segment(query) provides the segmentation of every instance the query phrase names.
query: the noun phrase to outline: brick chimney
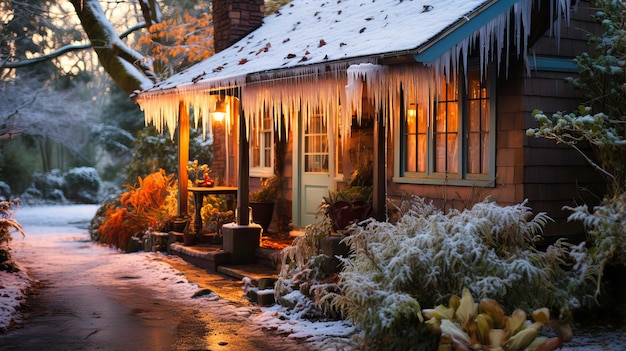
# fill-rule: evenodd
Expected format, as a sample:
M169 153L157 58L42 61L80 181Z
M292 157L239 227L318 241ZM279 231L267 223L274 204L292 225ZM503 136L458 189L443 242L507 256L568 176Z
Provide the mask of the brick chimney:
M264 0L213 0L212 4L214 31L214 44L216 53L228 47L260 26L264 16Z

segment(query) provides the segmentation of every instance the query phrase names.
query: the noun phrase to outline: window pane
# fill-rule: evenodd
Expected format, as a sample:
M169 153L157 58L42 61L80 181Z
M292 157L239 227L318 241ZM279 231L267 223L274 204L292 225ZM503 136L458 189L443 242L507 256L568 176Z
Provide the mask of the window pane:
M482 160L481 173L485 174L489 173L490 158L489 155L490 155L489 150L489 134L487 133L483 133L482 136Z
M490 115L490 105L488 91L486 83L481 81L478 71L473 71L468 73L468 85L470 89L468 99L468 114L467 119L468 123L467 150L468 159L466 161L466 165L468 174L485 174L489 173L489 137Z
M446 105L444 104L439 104L439 106L435 123L435 132L445 132L446 128Z
M420 172L426 172L426 161L427 143L427 139L425 134L420 134L418 137L418 156L419 154L417 165L417 171Z
M481 168L480 158L481 156L480 137L480 133L471 133L468 137L468 162L467 160L468 173L476 174L480 172Z
M417 171L416 167L417 163L417 154L416 137L415 135L407 134L406 137L406 153L405 164L406 162L405 170L409 172L415 172Z
M453 102L455 103L448 103L447 129L446 132L457 132L458 130L458 102Z
M489 100L485 99L481 101L481 129L484 131L489 131L490 122L490 105Z
M480 131L481 118L481 114L480 105L479 101L471 100L469 103L468 114L469 112L468 121L468 128L470 132Z
M305 129L304 142L305 163L304 172L328 172L328 162L329 158L328 153L328 145L326 125L323 123L323 119L321 115L314 115L309 117L308 121L308 125Z
M446 172L446 134L437 134L435 137L435 172Z
M447 135L447 153L446 151L447 159L447 169L446 167L447 172L454 173L458 172L458 133L451 133Z

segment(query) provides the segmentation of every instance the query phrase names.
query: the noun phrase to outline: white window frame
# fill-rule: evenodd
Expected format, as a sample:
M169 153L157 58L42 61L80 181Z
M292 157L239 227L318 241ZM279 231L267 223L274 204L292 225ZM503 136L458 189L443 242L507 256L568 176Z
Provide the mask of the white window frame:
M274 130L272 116L266 111L260 116L258 121L251 121L250 126L249 160L250 172L250 177L268 177L272 176L274 172L275 157ZM268 165L265 158L263 155L266 150L270 152L269 163ZM263 129L263 123L266 118L269 120L269 127ZM259 156L259 165L254 165L255 156ZM254 144L258 137L260 145L256 149Z

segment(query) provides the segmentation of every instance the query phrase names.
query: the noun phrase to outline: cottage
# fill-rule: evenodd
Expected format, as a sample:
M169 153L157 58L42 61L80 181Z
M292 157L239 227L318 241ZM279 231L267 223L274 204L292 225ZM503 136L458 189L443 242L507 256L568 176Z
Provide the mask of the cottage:
M381 220L388 217L387 199L398 200L406 193L426 197L444 208L463 208L492 195L503 205L527 200L535 212L546 211L560 224L547 227L547 235L565 235L581 231L565 221L567 214L560 209L581 199L580 186L597 184L597 177L578 155L544 140L526 138L525 130L535 126L530 113L535 108L551 111L573 109L581 101L563 79L577 72L571 58L587 50L586 36L594 27L588 2L572 3L568 0L333 0L327 1L295 0L263 19L263 1L222 0L214 2L216 55L138 94L137 101L145 113L146 121L173 133L187 127L191 110L192 121L216 139L215 172L230 185L238 185L238 208L248 208L248 189L258 187L259 179L277 172L285 176L285 196L292 223L299 228L313 222L323 196L347 183L354 169L371 164L373 169L374 216ZM216 121L216 105L225 106L225 119ZM246 211L239 211L238 224L248 225Z

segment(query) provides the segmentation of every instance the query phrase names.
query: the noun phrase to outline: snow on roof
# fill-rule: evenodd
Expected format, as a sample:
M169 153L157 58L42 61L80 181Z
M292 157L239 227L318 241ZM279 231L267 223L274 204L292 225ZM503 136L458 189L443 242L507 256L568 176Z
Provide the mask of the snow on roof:
M260 27L233 45L202 62L156 85L146 91L161 91L200 83L209 87L239 85L244 82L247 75L269 71L301 67L310 67L316 64L344 62L369 62L371 58L392 56L412 53L459 20L468 19L468 16L494 0L295 0L265 18Z
M216 97L209 95L206 91L241 87L241 105L247 116L255 119L268 106L279 105L280 109L272 109L276 121L285 107L301 105L311 108L324 108L324 115L334 115L338 113L336 101L345 101L350 108L343 108L344 128L348 128L353 107L358 112L361 99L358 95L346 100L346 91L337 91L338 86L351 86L355 78L373 79L381 84L370 87L374 96L380 96L390 88L386 79L378 79L378 74L336 74L342 70L356 67L371 73L378 72L381 58L407 57L426 64L449 78L462 66L467 66L467 60L471 50L479 50L481 73L493 59L499 65L502 57L508 59L511 48L515 47L518 55L527 60L527 48L532 10L550 10L557 23L550 30L558 39L561 16L569 20L570 0L552 0L548 9L541 8L542 2L534 0L294 0L265 19L259 28L226 49L180 73L138 94L136 100L144 112L146 124L153 123L159 131L167 128L173 136L180 106L193 107L196 125L202 120L203 131L208 129L209 119L204 117L213 111ZM295 85L278 83L283 77L296 77ZM413 80L418 73L405 71L404 83ZM330 80L322 78L330 68ZM316 86L305 86L307 82L315 82ZM412 65L413 69L424 68L419 65ZM376 104L382 104L382 99L376 99ZM268 85L261 88L257 82ZM266 91L271 85L271 95Z

